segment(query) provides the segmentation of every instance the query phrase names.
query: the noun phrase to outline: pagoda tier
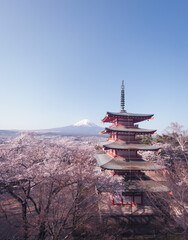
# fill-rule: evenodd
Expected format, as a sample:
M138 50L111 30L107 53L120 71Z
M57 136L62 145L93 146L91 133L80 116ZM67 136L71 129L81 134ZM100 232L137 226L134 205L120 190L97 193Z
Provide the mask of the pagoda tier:
M116 112L118 113L111 112L107 112L106 116L105 117L101 122L111 122L116 123L127 122L127 124L135 123L150 119L153 119L153 114L142 114L128 113L125 111L123 112Z
M140 135L149 134L153 134L157 131L155 130L144 129L138 128L129 128L122 126L114 126L110 127L106 127L104 131L101 132L101 134L107 134L113 132L120 133L120 134L122 133L127 135L130 134L135 134Z
M141 144L140 143L134 144L122 141L108 141L106 142L101 142L99 145L105 150L111 149L122 150L133 150L150 151L159 151L160 149L160 147L155 147L151 145Z
M141 159L135 158L134 158L114 157L107 154L97 154L96 157L98 163L101 168L105 170L124 171L154 171L158 170L166 168L164 167L162 167L154 162L149 161L145 161Z
M115 170L117 170L120 162L120 164L124 166L126 163L126 167L121 169L126 171L127 163L133 161L131 164L133 170L134 165L138 162L137 166L141 167L142 166L143 167L138 169L141 170L146 170L150 166L151 168L151 163L149 166L148 163L150 162L146 162L143 160L141 155L136 152L139 151L154 151L161 152L160 147L155 147L150 145L140 144L136 144L128 143L121 141L107 141L109 142L100 143L100 145L106 152L106 154L97 155L97 157L96 157L100 167L103 168L108 169L107 167L105 168L106 164L111 166L111 162L112 163L117 165ZM155 165L154 169L152 168L149 170L156 170L156 163L152 163ZM161 169L159 165L157 169Z

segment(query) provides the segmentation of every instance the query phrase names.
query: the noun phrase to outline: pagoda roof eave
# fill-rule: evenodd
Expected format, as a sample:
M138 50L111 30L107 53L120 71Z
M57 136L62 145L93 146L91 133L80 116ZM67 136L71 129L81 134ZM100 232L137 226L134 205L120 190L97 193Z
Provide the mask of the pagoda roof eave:
M153 114L141 114L131 113L127 113L126 111L124 112L107 112L106 115L102 121L103 122L110 122L111 120L111 118L115 117L126 118L124 119L130 118L134 119L134 122L138 122L143 121L149 119L150 119L155 115Z
M101 168L108 170L131 171L154 171L164 169L166 168L159 165L154 162L148 161L144 161L143 159L137 160L139 159L128 159L121 157L114 157L110 156L107 154L97 154L96 157L98 163Z
M133 150L150 151L156 151L162 148L158 147L155 147L151 145L141 144L133 144L115 141L109 141L107 142L101 142L100 145L102 147L104 147L108 149L112 149L125 150Z
M113 132L120 132L129 133L144 134L152 134L156 132L157 130L146 129L138 128L128 128L120 126L115 126L111 127L106 127L101 133L101 134L105 134Z

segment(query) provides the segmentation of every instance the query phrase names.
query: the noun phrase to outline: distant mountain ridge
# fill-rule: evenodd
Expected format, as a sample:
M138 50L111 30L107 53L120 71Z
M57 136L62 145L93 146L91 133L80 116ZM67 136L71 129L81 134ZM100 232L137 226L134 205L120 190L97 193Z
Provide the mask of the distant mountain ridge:
M0 130L0 136L3 136L1 137L6 136L17 136L15 135L19 134L19 130Z
M74 136L97 136L99 132L103 130L103 129L104 128L100 127L87 119L84 119L72 125L67 126L63 127L49 129L41 130L37 130L33 132L36 132L38 136L39 135L42 136L42 135L51 136ZM15 130L17 131L7 130L0 130L0 136L14 136L21 133L23 131Z
M41 135L52 135L77 136L97 136L99 132L103 130L103 129L104 128L100 127L87 119L84 119L72 125L67 126L63 127L56 128L43 130L37 132Z

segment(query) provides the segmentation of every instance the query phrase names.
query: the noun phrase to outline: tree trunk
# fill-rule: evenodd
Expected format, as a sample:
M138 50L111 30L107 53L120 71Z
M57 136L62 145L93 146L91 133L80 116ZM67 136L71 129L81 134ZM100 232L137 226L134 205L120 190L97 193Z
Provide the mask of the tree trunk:
M46 231L46 225L45 221L42 221L40 225L39 233L38 238L38 240L44 240L45 239Z
M22 205L22 214L23 224L24 236L24 240L27 240L28 238L28 228L27 213L27 202L23 202Z

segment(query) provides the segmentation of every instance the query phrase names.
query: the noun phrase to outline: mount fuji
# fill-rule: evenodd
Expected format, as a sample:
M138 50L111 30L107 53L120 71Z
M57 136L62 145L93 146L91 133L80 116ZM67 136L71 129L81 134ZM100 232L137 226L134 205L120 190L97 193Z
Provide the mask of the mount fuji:
M63 127L50 129L46 129L46 130L38 132L41 136L41 134L50 135L54 135L71 136L97 136L99 132L103 130L103 128L93 123L87 119L84 119L72 125L67 126Z

